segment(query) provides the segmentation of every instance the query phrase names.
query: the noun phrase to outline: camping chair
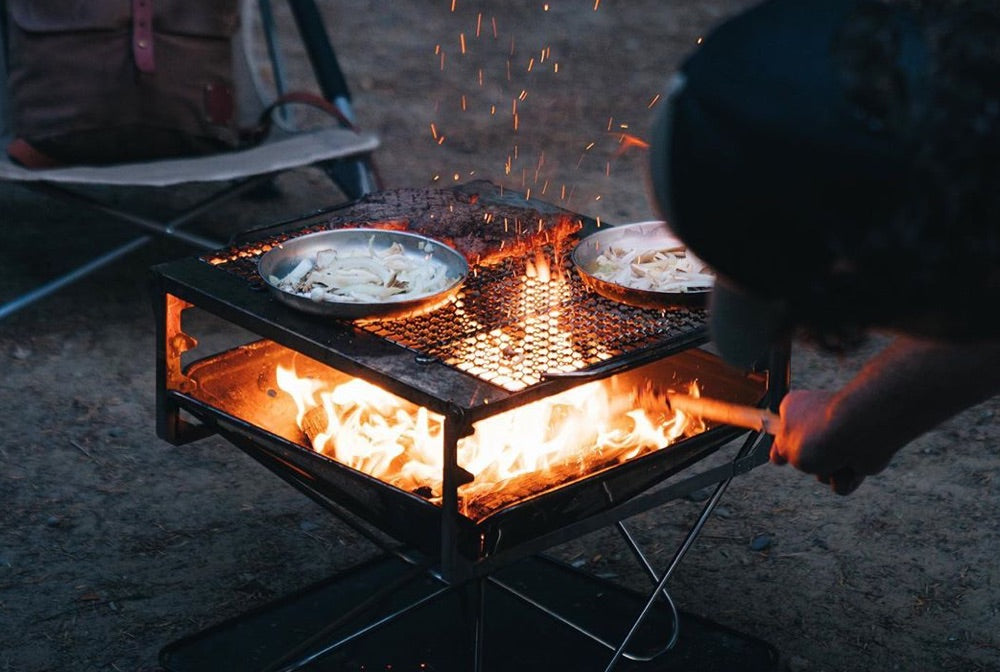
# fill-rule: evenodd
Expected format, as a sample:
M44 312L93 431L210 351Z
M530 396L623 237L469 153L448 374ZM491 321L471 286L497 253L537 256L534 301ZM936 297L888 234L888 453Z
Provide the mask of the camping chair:
M280 108L275 114L275 127L263 143L248 149L196 157L117 165L28 169L10 160L2 149L10 141L9 114L5 104L6 94L5 0L0 0L0 181L16 182L30 190L84 207L142 230L142 235L0 306L0 319L47 296L149 243L156 236L177 240L203 250L219 248L225 243L180 230L189 221L289 170L309 166L319 166L348 199L356 199L381 187L370 155L378 145L378 138L346 127L353 118L348 88L314 0L287 0L321 94L338 108L344 120L315 129L297 130ZM286 71L270 0L241 0L241 28L234 42L236 93L242 116L249 103L252 111L263 111L269 102L286 92ZM96 186L167 188L194 183L212 183L213 194L162 221L130 212L86 192ZM273 91L267 93L254 56L256 46L265 47L274 81ZM264 44L256 37L263 33Z

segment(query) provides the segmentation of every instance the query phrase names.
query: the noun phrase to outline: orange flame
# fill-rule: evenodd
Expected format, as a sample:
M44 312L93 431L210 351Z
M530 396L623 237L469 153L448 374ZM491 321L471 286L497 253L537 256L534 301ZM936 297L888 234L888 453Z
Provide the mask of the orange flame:
M497 499L497 491L512 488L502 496L512 502L538 490L586 475L592 470L632 459L704 430L705 424L678 411L670 411L665 395L648 390L623 393L607 381L595 381L475 423L473 434L458 441L458 464L476 477L473 481L459 488L460 510L467 515L471 512L486 513L480 500ZM297 376L294 369L277 366L277 379L280 389L292 396L299 411L297 421L316 451L402 489L427 493L435 500L441 497L443 466L443 417L413 404L358 378L336 385ZM519 485L517 479L530 475L541 476ZM697 384L691 383L687 393L698 395ZM546 484L550 473L555 481Z

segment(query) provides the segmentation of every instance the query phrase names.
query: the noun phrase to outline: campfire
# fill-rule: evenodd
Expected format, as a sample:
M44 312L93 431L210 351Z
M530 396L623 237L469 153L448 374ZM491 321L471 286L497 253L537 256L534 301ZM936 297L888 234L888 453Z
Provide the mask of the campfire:
M253 238L200 258L183 259L154 269L158 359L157 434L176 445L218 433L409 568L391 579L373 564L372 579L342 611L357 615L384 601L407 602L391 617L402 622L446 622L417 608L426 600L405 598L425 574L446 585L425 598L437 610L479 593L474 619L482 626L486 601L497 589L553 617L607 648L606 638L565 619L504 579L505 574L546 549L617 524L638 556L642 556L620 521L715 483L721 483L767 460L759 434L691 417L676 400L758 407L783 389L788 353L776 353L767 374L732 369L707 348L706 311L693 303L654 309L629 305L591 290L574 268L569 245L601 227L574 214L479 183L443 192L408 190L377 194L348 206L255 232ZM256 270L261 255L307 233L380 226L414 232L447 243L466 257L470 271L445 305L398 319L367 317L351 320L298 310L275 297ZM312 660L367 632L369 624L334 645L317 644L343 625L336 617L313 638L274 648L283 661ZM674 557L676 562L697 534L724 488L721 484ZM566 596L576 610L580 588L606 596L607 585L587 583L568 588ZM732 460L703 468L699 463L716 453L732 452ZM217 319L239 328L231 339L218 339ZM266 632L276 631L268 611ZM259 669L295 669L276 664Z
M218 432L287 481L337 512L355 515L385 533L441 560L443 575L455 577L481 571L494 561L597 528L600 516L685 469L743 433L736 428L695 420L668 404L668 394L699 395L740 404L758 404L767 393L767 377L731 369L712 354L695 347L707 341L704 310L694 305L654 310L629 306L593 293L574 270L568 251L593 223L565 210L479 182L446 190L400 190L380 193L344 207L256 232L253 238L201 258L183 260L156 269L160 348L158 433L175 444ZM471 269L453 300L433 311L400 319L336 319L295 311L274 298L257 275L256 260L265 252L306 233L354 227L408 230L446 240L468 260ZM207 350L186 315L207 313L249 331L249 340Z
M640 390L618 390L612 382L594 381L473 424L474 434L458 441L458 464L474 478L458 488L459 512L475 521L505 505L665 446L680 438L703 432L706 424L679 411L671 411L665 395L648 386ZM356 378L341 382L298 376L293 368L277 367L277 385L294 400L297 409L296 422L316 451L399 488L425 496L436 503L441 503L443 464L443 417ZM697 383L691 383L688 392L697 395Z

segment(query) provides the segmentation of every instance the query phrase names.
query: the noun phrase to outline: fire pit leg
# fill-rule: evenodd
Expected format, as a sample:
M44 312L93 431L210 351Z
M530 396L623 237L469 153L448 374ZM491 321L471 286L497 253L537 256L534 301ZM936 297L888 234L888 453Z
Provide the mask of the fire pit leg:
M676 551L664 574L660 577L643 608L605 668L605 672L611 672L623 656L631 660L649 660L673 647L678 632L676 632L666 647L649 658L625 654L625 648L649 613L661 593L666 593L665 587L679 563L695 541L731 482L732 476L718 483L713 493L704 506L698 518ZM734 459L734 463L752 452L756 443L761 439L761 435L750 435ZM637 547L633 546L634 552L638 552L651 575L655 577L655 573ZM619 529L624 530L619 520Z
M447 592L452 590L452 586L446 586L406 606L357 630L353 633L308 654L297 660L287 664L279 663L283 666L276 668L268 666L261 672L293 672L301 669L336 650L349 644L423 606L434 601ZM324 629L324 635L330 629Z
M327 639L343 625L364 613L403 586L414 581L428 572L429 564L424 563L414 566L378 591L367 600L357 605L304 641L292 650L284 653L281 657L262 668L261 672L291 672L300 668L335 649L354 637L349 637L336 644L319 649L315 648ZM410 609L405 608L397 612L401 615ZM394 615L386 618L392 619Z
M698 520L685 537L664 574L659 580L642 610L606 667L604 672L611 672L622 656L626 656L630 660L636 660L641 661L650 660L673 647L674 639L663 649L648 657L644 656L625 655L625 649L631 639L647 616L661 592L665 593L665 587L680 561L689 549L701 531L732 479L728 479L719 484L701 512Z
M650 577L654 584L659 584L661 579L622 521L617 521L616 526L627 545ZM677 642L680 632L680 624L678 611L671 595L664 586L661 592L671 611L673 618L671 636L667 643L654 657L673 649Z
M552 619L564 625L614 653L604 672L611 672L623 657L630 661L642 663L651 661L675 647L679 638L679 613L665 586L678 565L698 536L734 477L753 467L747 461L754 462L762 457L765 461L770 437L760 433L749 435L729 463L715 467L701 475L713 478L708 484L714 484L716 488L675 552L664 574L659 577L648 560L631 537L621 520L663 504L690 490L690 480L676 485L685 487L661 490L658 496L670 491L671 497L667 499L656 498L658 503L633 510L626 509L621 518L613 521L656 585L638 616L634 620L624 640L620 642L610 641L579 623L550 608L524 591L493 575L487 575L487 581ZM663 597L670 608L672 620L671 635L666 645L651 654L642 654L626 651L627 646L642 624L648 617L657 599Z
M459 588L462 590L462 610L466 616L465 621L471 624L470 631L473 653L473 672L481 672L484 668L485 618L485 599L486 579L478 578Z

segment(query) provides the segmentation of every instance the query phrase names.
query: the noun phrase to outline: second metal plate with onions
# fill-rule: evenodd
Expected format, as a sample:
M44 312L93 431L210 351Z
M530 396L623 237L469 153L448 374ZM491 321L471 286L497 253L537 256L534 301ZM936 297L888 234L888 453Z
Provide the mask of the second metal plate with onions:
M674 235L664 221L649 221L607 227L582 239L573 250L571 259L583 282L601 296L625 304L643 308L664 309L676 306L704 306L711 292L711 288L701 288L690 291L656 291L634 287L627 284L606 280L596 276L599 257L610 248L637 250L663 250L684 247L683 243Z
M353 228L317 232L291 239L263 254L258 263L258 271L268 289L277 299L294 308L312 314L349 319L399 318L422 314L443 306L457 294L468 274L468 265L464 257L454 249L432 238L409 232L367 228ZM447 281L442 289L423 295L403 294L379 300L361 301L314 300L308 296L283 289L276 284L275 279L284 278L305 259L314 260L321 251L336 250L339 255L360 256L374 252L384 252L395 244L401 245L403 255L415 263L437 264L446 275Z

